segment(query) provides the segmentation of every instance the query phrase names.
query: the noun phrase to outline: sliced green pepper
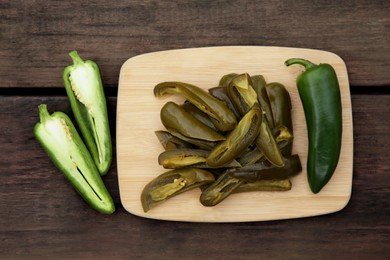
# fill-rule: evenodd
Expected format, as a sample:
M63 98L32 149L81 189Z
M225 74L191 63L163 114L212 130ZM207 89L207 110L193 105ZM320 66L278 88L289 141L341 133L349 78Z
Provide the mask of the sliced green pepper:
M201 186L212 182L215 180L214 175L210 172L202 169L194 168L185 168L183 169L178 169L169 171L162 174L157 177L147 184L144 188L141 194L141 201L143 209L146 212L152 208L165 201L168 199L180 194L184 192Z
M252 182L246 182L240 185L238 188L234 189L232 193L238 193L256 191L286 191L291 190L292 186L291 180L287 179L284 179L280 180L276 179L277 180L259 180Z
M209 93L218 99L224 102L232 112L233 112L237 119L241 118L241 116L237 110L234 106L228 95L227 90L227 89L228 88L219 86L217 87L216 87L209 89Z
M294 64L298 64L305 67L305 71L297 77L297 86L304 110L308 134L308 149L307 172L309 185L313 193L318 193L330 180L337 166L339 159L342 141L342 109L339 85L336 73L332 66L328 64L324 64L316 65L307 60L296 58L291 58L284 63L288 66Z
M168 129L169 133L178 138L197 147L201 149L210 150L217 144L217 141L211 141L203 140L195 138L187 137L183 135L174 129Z
M199 121L177 104L173 102L168 102L161 108L160 115L161 121L170 133L170 129L173 129L185 136L192 138L209 141L217 141L224 140L225 137L205 125Z
M200 197L200 201L202 205L210 207L210 206L214 206L218 204L228 197L231 193L241 185L244 181L232 177L226 172L218 177L216 181L203 190Z
M181 149L170 150L163 152L159 155L158 160L159 165L161 165L165 168L173 169L197 164L206 162L206 159L210 152L205 150L197 149L189 149L185 148Z
M257 98L257 94L253 88L253 84L250 76L246 72L245 74L241 74L231 79L230 83L227 88L228 94L234 105L241 115L242 116L252 107L256 104L258 104Z
M116 210L112 199L103 182L96 166L90 154L70 119L67 115L61 112L56 112L50 115L45 104L41 104L39 107L40 122L35 125L34 134L37 139L49 156L55 165L65 176L82 197L91 207L100 212L106 214L111 214Z
M254 149L249 149L240 155L237 159L238 162L243 166L253 164L259 161L260 159L264 159L264 157L263 153L258 150L256 146Z
M160 130L159 131L155 131L155 133L162 146L163 146L165 150L179 149L182 148L193 148L193 145L185 141L174 136L170 133L168 131L164 131Z
M248 111L250 107L254 106L255 104L259 105L259 103L256 91L254 90L252 80L248 74L241 74L232 79L228 87L228 93L233 103L239 112L243 115ZM279 167L283 167L283 161L281 152L278 147L276 141L270 128L266 117L263 117L260 128L261 128L259 134L254 142L258 148L270 162Z
M294 176L301 172L302 168L298 154L287 157L283 157L284 163L284 167L277 167L273 165L266 161L245 166L241 168L236 168L227 170L230 176L239 179L247 181L263 180L280 179L286 179Z
M66 67L63 73L63 80L73 113L82 135L96 165L101 175L107 174L112 161L112 147L106 101L98 65L91 60L83 61L76 51L69 52L74 64Z
M283 126L288 128L291 133L293 132L291 113L291 108L292 108L290 96L284 85L276 82L273 82L266 85L265 89L268 97L270 101L272 117L274 120L274 128L278 128Z
M182 149L168 150L161 153L158 158L158 163L165 168L169 169L173 169L185 167L189 166L199 168L214 168L206 163L206 159L209 155L211 151L199 149L182 148ZM235 160L234 160L223 166L226 168L237 167L241 167L241 164Z
M177 94L181 95L190 102L192 103L205 113L209 115L216 127L222 131L228 131L234 129L237 123L237 120L233 112L229 109L225 103L218 99L213 96L204 90L196 86L190 84L179 82L164 82L155 86L154 90L154 94L157 98L167 94Z
M217 132L221 132L219 130L214 124L208 115L202 111L190 102L183 102L185 103L181 105L182 108L189 113L195 118L199 121L207 126Z
M220 81L219 82L219 86L223 88L227 88L231 81L234 77L238 76L238 74L236 73L230 73L228 74L227 74L221 77Z
M255 91L257 95L258 103L259 101L260 106L265 114L265 116L267 119L270 128L273 129L274 127L274 121L272 116L271 103L268 96L266 89L266 82L263 76L261 75L256 75L251 77L252 81L252 86Z
M261 123L262 119L262 114L259 106L255 105L253 108L248 111L245 115L239 122L236 128L227 135L226 140L219 143L212 149L210 154L206 160L207 164L213 167L219 167L227 164L232 161L244 151L254 140L258 136Z

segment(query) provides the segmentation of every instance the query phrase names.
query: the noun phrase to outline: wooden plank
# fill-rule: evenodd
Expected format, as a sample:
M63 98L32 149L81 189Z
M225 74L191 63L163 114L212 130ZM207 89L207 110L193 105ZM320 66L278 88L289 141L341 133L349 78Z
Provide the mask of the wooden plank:
M222 47L200 48L159 52L138 56L128 60L121 70L118 96L117 123L117 157L119 184L122 203L130 213L143 217L170 220L205 222L235 222L284 219L326 214L340 210L348 203L351 193L353 149L353 137L351 104L348 77L345 65L342 59L332 53L307 49L260 47L244 47ZM205 207L199 201L200 191L196 189L171 199L160 206L145 213L142 208L140 198L143 188L153 179L167 171L157 163L158 156L164 150L155 135L155 130L166 130L160 119L160 110L166 102L172 101L182 105L184 98L176 95L166 98L156 98L153 94L154 85L166 81L177 81L193 84L206 90L216 86L223 75L234 72L239 73L248 73L254 75L262 74L267 82L278 82L284 85L290 94L292 106L292 116L294 132L293 154L298 154L302 163L302 172L291 180L293 188L287 192L240 193L230 197L215 207ZM284 62L291 57L301 57L316 63L322 62L332 64L338 76L343 110L343 141L339 163L332 180L319 194L314 195L308 186L306 174L307 148L307 133L304 112L296 85L296 78L304 70L302 66L285 67ZM254 61L262 58L262 65ZM154 75L148 75L151 70Z
M77 49L82 57L95 60L101 67L104 83L111 87L117 87L119 70L123 62L129 58L139 54L163 50L193 47L238 45L281 46L311 48L334 52L346 61L352 86L390 86L390 57L389 30L390 20L389 15L390 1L357 0L352 2L328 1L248 1L244 0L228 1L202 1L192 0L183 2L157 1L115 1L115 5L106 1L95 1L90 4L71 1L50 1L14 0L0 3L0 87L62 87L61 77L63 68L71 62L67 54L70 50Z
M70 113L67 97L54 96L18 97L0 97L0 120L3 126L0 130L0 171L1 193L0 214L0 258L5 259L25 258L36 259L44 257L58 259L83 258L122 259L126 258L161 259L183 258L188 259L217 258L221 259L254 258L291 258L295 259L312 258L389 259L390 206L389 199L390 194L389 181L390 141L388 135L390 112L390 95L352 95L354 127L354 173L352 198L347 207L338 213L317 217L278 221L222 224L210 224L160 221L141 218L129 214L118 204L117 212L110 216L104 216L89 208L70 187L67 182L58 172L33 138L32 129L38 119L37 104L47 103L50 111L59 110ZM105 182L116 203L120 203L115 159L114 165L105 178ZM115 125L115 116L116 98L109 98L110 124ZM254 244L258 241L262 241L260 245Z

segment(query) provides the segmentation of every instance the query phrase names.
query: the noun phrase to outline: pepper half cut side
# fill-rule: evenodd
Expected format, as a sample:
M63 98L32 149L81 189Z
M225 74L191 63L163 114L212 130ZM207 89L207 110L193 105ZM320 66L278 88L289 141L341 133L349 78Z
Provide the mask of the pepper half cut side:
M97 64L90 60L83 61L76 51L71 51L69 54L73 61L73 64L66 67L63 73L63 80L73 113L87 147L90 152L95 163L101 175L105 175L111 166L112 158L112 145L108 118L107 107L103 86L99 69Z
M72 122L67 115L61 112L55 112L50 115L45 104L41 104L39 107L40 122L35 125L34 132L35 137L51 159L56 167L61 171L81 196L91 207L100 212L106 214L111 214L116 210L111 196L105 186L89 152L83 142Z

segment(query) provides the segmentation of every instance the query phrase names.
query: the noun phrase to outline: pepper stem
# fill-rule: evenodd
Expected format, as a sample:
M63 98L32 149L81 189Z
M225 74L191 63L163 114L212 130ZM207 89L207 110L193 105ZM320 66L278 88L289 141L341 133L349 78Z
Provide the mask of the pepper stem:
M41 104L38 106L39 112L40 122L43 124L45 124L46 120L50 117L50 115L48 111L47 106L46 104Z
M71 57L74 64L75 65L77 66L79 64L84 63L84 62L78 54L76 50L74 50L70 52L69 55Z
M293 64L298 64L304 66L306 70L314 67L317 66L317 65L307 60L299 58L292 58L285 61L285 63L286 66L289 66Z

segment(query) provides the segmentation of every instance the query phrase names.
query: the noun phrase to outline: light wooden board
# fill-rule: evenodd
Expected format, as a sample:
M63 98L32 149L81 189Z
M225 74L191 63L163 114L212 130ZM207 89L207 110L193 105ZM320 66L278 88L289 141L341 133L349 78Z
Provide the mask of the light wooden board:
M121 201L127 211L138 216L156 219L195 222L228 222L259 221L305 217L326 214L341 210L346 206L351 196L353 157L353 136L351 103L347 69L342 59L335 54L319 50L275 47L241 46L228 46L224 47L211 47L165 51L141 55L128 59L123 65L120 73L117 112L117 167ZM155 177L167 170L158 165L157 157L163 150L153 131L165 129L161 123L159 113L162 106L168 101L183 102L183 98L174 96L164 99L156 99L153 94L153 89L156 84L166 81L180 81L190 83L208 89L217 85L220 78L230 72L242 73L246 72L251 75L262 74L268 82L279 82L285 85L291 95L294 136L293 152L299 154L304 171L292 179L293 187L289 192L252 192L232 195L215 207L203 207L199 201L200 190L196 189L174 197L146 213L143 212L139 196L145 185ZM307 130L303 110L295 82L297 76L303 71L303 67L298 65L286 67L283 61L293 57L307 59L315 63L330 63L335 69L340 83L343 112L343 137L341 154L339 164L332 178L319 194L312 194L308 186L306 174L307 146Z

